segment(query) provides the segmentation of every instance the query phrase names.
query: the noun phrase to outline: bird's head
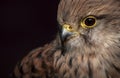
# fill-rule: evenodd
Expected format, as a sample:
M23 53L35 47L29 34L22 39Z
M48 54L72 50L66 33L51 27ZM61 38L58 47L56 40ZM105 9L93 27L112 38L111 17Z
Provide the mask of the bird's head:
M74 50L78 49L79 51L82 50L81 52L85 52L92 51L89 49L95 49L99 47L99 52L103 47L105 48L109 47L112 45L116 45L116 43L119 43L120 35L120 13L120 1L118 0L61 0L61 1L58 8L58 19L60 31L60 34L62 42L66 50ZM90 50L87 50L88 49Z

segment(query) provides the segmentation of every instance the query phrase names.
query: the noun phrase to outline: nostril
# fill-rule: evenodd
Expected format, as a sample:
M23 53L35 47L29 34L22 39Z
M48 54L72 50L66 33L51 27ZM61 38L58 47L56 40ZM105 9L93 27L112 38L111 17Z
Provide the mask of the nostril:
M64 24L63 27L64 28L68 31L72 31L73 30L72 26L68 25L69 24Z
M69 25L68 29L72 30L72 27L70 26Z

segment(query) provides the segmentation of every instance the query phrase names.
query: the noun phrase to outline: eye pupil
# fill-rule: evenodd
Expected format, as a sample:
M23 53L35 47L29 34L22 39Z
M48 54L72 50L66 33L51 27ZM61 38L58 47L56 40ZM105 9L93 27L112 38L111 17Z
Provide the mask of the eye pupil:
M88 18L85 20L85 24L88 26L93 26L95 23L95 19L93 18Z

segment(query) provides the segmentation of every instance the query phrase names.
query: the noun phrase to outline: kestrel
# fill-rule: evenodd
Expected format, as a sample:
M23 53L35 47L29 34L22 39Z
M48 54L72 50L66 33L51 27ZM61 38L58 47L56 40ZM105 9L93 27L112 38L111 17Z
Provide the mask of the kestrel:
M39 48L34 50L27 55L23 60L16 65L14 72L14 76L17 78L120 78L120 0L60 0L60 2L58 8L58 14L57 18L59 26L59 30L57 35L56 37L51 43L45 44L45 46Z

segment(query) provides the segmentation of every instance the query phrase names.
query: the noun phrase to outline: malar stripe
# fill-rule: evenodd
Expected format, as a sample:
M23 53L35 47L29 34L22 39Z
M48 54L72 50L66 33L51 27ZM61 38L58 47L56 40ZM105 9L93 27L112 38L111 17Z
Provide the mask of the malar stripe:
M113 64L112 65L116 71L120 73L120 68L119 68Z
M106 78L110 78L109 77L107 70L105 70Z
M90 61L88 59L88 64L89 74L88 72L89 78L93 78L93 73L91 67Z

